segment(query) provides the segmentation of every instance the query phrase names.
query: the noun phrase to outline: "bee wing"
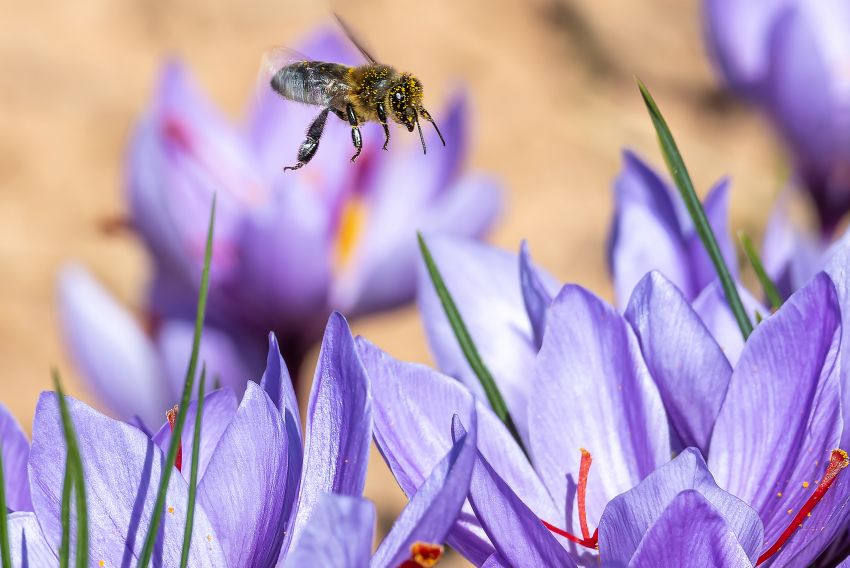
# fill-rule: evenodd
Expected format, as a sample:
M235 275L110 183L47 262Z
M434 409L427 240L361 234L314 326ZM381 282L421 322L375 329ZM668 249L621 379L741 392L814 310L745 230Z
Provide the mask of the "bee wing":
M338 24L349 40L358 50L368 62L374 64L378 63L377 61L356 37L352 30L342 18L338 14L334 13L334 16Z
M265 90L271 88L270 85L271 80L278 71L289 64L301 61L309 61L313 60L302 53L290 48L282 46L274 46L266 51L262 56L260 66L258 70L256 84L256 92L261 93Z

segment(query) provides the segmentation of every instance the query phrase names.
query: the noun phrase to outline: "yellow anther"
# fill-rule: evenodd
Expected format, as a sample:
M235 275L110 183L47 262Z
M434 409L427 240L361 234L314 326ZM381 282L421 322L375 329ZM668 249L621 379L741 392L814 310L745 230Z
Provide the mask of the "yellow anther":
M809 486L809 482L805 481L801 483L803 488L808 488Z

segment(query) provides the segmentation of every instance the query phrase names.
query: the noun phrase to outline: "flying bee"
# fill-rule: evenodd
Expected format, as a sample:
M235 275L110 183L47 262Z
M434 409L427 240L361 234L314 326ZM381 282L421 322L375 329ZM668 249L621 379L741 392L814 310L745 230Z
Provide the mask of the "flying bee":
M272 70L271 87L285 99L317 106L322 108L307 130L306 138L299 148L296 165L283 167L284 171L299 169L310 161L317 151L329 112L349 124L355 152L351 159L353 163L362 151L362 138L359 126L370 121L381 123L385 136L383 149L387 150L390 137L389 119L405 127L410 132L418 128L423 153L428 153L419 119L429 121L434 127L443 145L445 141L435 121L423 105L423 90L421 82L410 73L403 73L388 65L378 63L354 37L347 26L337 17L340 26L354 46L360 51L367 63L353 67L337 63L314 61L305 58Z

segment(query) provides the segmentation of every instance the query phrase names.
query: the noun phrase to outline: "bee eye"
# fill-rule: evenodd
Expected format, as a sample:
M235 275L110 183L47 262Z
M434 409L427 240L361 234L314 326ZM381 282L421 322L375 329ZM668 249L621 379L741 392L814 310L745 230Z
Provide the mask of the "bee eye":
M399 101L403 99L403 96L401 92L396 92L395 95L396 100L400 100Z

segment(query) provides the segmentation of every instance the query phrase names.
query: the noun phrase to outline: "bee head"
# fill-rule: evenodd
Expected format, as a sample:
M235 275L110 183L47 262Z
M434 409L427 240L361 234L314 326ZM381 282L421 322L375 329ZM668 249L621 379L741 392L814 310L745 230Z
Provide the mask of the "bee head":
M419 80L409 74L402 74L398 79L394 81L388 92L388 103L393 120L402 125L412 132L416 126L417 118L417 109L420 108L422 101L422 86Z

